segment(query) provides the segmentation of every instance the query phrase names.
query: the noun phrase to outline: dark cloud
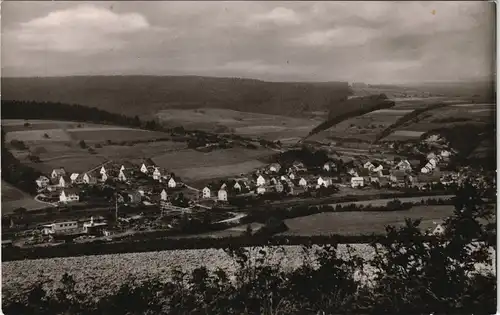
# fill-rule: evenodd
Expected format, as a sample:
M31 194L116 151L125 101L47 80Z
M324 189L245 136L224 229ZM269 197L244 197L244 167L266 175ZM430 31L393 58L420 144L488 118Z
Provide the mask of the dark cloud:
M270 80L340 80L374 82L411 82L483 77L490 74L492 69L494 18L494 4L482 2L217 2L7 2L3 3L2 40L2 71L4 76L38 76L104 74L152 74L156 75L185 74L249 77Z

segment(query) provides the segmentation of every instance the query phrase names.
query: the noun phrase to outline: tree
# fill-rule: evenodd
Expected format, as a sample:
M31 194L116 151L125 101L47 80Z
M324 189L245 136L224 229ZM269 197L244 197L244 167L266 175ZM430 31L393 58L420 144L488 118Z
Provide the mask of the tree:
M83 149L87 148L87 145L84 140L82 140L79 142L79 146Z
M28 122L25 122L24 125L24 127L29 127L32 125Z

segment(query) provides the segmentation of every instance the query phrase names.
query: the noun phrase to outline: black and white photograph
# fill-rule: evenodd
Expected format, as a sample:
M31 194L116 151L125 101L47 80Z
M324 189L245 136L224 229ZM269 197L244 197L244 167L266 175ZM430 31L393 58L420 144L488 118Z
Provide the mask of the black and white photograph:
M7 315L168 314L177 315L478 314L497 314L497 238L496 55L497 4L490 1L1 1L1 311Z

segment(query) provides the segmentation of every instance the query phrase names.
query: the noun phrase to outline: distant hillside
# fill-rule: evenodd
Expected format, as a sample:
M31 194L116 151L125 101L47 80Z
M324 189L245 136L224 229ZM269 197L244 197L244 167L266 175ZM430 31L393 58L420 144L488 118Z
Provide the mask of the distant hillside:
M56 102L85 105L129 116L150 116L162 109L177 108L220 108L260 113L297 116L306 111L329 110L352 93L347 82L304 83L284 82L270 82L248 79L187 76L81 76L75 77L27 78L1 78L2 99L16 100Z

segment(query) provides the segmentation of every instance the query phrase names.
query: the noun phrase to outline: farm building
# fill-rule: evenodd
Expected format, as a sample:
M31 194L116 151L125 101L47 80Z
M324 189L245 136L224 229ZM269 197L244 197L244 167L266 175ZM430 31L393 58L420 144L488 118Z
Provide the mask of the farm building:
M319 186L323 186L327 187L327 185L324 179L320 176L317 180L317 185Z
M226 183L223 183L220 188L221 189L226 189L227 187Z
M53 234L60 234L65 233L74 232L79 229L78 228L78 223L75 221L68 221L64 222L61 222L44 225L43 224L43 228L42 233L46 235Z
M174 178L172 177L171 177L168 182L168 184L167 184L169 188L176 188L177 186L177 184Z
M123 165L122 164L119 170L121 172L125 170L125 166Z
M262 186L261 186L257 188L257 194L264 194L266 192L266 188Z
M227 191L224 189L220 189L218 192L218 200L221 201L227 201Z
M288 175L291 180L294 180L296 177L294 173L291 173Z
M167 201L168 199L168 195L165 189L163 189L160 195L160 199L163 201Z
M445 232L445 228L440 224L438 224L432 232L433 235L440 235L444 233Z
M285 175L282 175L280 178L280 180L285 181L289 180L287 179L289 178Z
M269 171L273 173L278 173L281 169L281 165L277 163L274 163L269 166Z
M202 194L203 198L209 198L211 197L211 193L210 188L206 187L204 187L202 191Z
M352 177L351 180L351 187L354 188L359 187L363 187L364 185L364 181L363 177Z
M271 178L270 182L273 186L274 185L279 181L277 179L273 177L274 178Z
M299 186L306 187L307 187L307 181L303 178L302 177L299 181Z
M384 168L382 164L379 164L379 165L375 167L372 171L373 172L377 172L375 173L381 172Z
M147 166L144 164L142 164L140 170L142 173L147 174L148 170Z
M45 176L40 176L36 181L37 186L41 188L43 188L47 186L48 184L49 186L50 180Z
M64 168L59 168L57 169L53 169L53 171L51 173L51 178L54 179L58 178L58 177L66 175L66 172Z
M258 177L256 182L257 184L257 186L264 186L266 184L266 180L265 179L262 175L258 175L260 176Z
M78 190L74 189L63 189L60 194L59 199L59 201L64 203L71 202L78 202L79 200Z

